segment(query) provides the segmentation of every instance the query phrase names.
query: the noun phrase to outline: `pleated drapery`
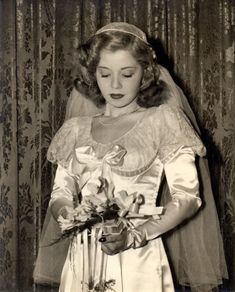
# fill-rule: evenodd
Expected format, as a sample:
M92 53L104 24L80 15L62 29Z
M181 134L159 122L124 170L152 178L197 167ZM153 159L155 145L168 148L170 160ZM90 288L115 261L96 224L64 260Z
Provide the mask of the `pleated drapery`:
M125 21L137 25L146 32L157 52L159 63L167 67L187 95L197 117L203 133L203 139L207 147L213 187L222 229L230 276L229 287L235 288L235 150L235 97L234 93L235 75L235 4L233 0L61 0L0 0L0 73L1 77L0 106L0 279L0 291L26 291L33 291L32 276L33 265L36 257L40 234L53 180L54 169L46 160L46 151L53 136L64 120L66 103L76 75L73 62L73 49L86 40L100 27L112 21Z

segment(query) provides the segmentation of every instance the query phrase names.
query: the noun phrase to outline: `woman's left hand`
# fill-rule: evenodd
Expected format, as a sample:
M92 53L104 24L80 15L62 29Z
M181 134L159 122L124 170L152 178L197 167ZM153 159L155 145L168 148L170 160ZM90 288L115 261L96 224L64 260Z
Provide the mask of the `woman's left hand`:
M101 246L102 251L109 255L114 255L127 249L130 248L133 242L132 238L129 233L127 229L128 228L124 228L121 233L117 234L107 234L102 236L99 240L102 244L102 248Z

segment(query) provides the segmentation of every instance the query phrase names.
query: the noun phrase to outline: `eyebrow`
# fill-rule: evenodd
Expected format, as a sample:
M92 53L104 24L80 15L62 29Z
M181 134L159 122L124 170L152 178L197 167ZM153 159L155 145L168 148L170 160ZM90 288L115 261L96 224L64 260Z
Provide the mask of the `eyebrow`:
M130 69L135 69L138 67L132 66L125 66L127 67L122 67L121 70ZM97 68L101 69L105 69L112 70L110 68L103 66L98 66Z

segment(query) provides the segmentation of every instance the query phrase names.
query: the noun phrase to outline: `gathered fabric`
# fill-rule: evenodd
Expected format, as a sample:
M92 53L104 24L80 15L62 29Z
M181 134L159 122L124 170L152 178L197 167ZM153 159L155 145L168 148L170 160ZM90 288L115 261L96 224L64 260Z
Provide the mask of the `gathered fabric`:
M77 235L70 244L67 257L63 269L61 277L60 292L82 292L95 291L94 286L98 287L104 283L115 291L120 292L127 292L159 291L170 292L174 291L174 287L170 268L163 244L161 238L151 242L146 246L140 249L130 249L116 255L110 256L106 255L101 249L101 244L97 239L101 228L97 227L92 229L92 233L88 235L87 231Z

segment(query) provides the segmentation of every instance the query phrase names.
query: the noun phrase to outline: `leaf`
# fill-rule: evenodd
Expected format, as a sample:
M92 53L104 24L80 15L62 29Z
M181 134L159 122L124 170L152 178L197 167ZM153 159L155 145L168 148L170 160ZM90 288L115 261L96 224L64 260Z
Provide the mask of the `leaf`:
M30 115L30 113L27 107L24 111L24 118L26 122L26 123L31 124L32 124L32 119Z
M42 60L45 60L46 58L49 54L49 52L45 51L43 51L42 54Z

